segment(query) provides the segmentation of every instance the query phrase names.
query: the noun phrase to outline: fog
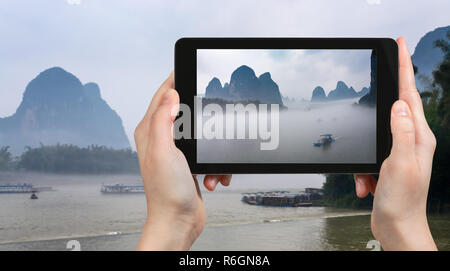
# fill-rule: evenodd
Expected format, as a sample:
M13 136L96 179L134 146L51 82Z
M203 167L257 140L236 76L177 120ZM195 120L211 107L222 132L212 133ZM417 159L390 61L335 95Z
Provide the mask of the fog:
M3 243L12 242L57 239L61 238L87 236L97 236L101 235L103 239L91 242L103 244L105 236L115 232L128 233L140 232L146 219L146 202L144 194L127 193L123 194L104 194L100 192L101 184L143 184L140 175L133 174L52 174L29 172L0 172L0 184L17 184L28 183L38 187L52 187L53 191L38 192L39 200L30 200L30 194L26 193L6 194L0 194L0 251ZM207 225L250 223L259 223L265 219L280 219L284 217L296 217L312 209L283 208L284 214L277 208L255 211L254 207L240 202L240 192L249 192L275 190L284 190L297 191L302 190L306 187L321 187L325 179L323 175L297 174L272 175L268 174L251 175L235 174L229 187L218 185L216 191L210 192L200 185L207 212ZM65 242L61 241L57 249L65 249ZM37 249L47 249L48 243L40 245ZM204 176L196 176L201 185ZM24 250L19 244L14 249ZM137 242L131 244L134 250Z
M202 163L376 163L376 109L363 106L356 105L357 99L348 99L334 102L314 103L307 102L288 105L290 109L280 112L279 123L279 147L273 150L260 150L261 139L228 139L198 140L197 149L197 162ZM319 139L321 134L332 134L335 141L329 144L318 147L312 144ZM271 131L273 137L275 131Z

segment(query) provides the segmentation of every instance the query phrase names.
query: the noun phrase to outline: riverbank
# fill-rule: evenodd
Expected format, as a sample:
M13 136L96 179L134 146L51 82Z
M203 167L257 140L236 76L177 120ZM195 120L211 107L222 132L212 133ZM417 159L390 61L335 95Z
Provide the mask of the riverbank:
M363 250L371 250L366 247L368 242L374 239L371 233L369 215L350 216L323 218L312 218L293 221L284 221L265 223L222 226L207 226L198 240L193 246L191 250ZM111 235L104 235L23 242L16 242L0 244L0 250L70 250L66 248L68 240L77 240L80 244L82 250L135 250L140 236L140 232ZM450 216L429 216L430 227L438 247L441 250L450 250Z

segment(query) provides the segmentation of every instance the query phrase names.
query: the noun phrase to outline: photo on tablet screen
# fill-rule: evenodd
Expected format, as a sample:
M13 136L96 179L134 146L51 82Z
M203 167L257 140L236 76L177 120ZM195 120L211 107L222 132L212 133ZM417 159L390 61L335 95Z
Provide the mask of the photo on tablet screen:
M376 50L365 49L197 49L197 86L196 113L197 163L300 163L367 164L376 163L376 73L377 63Z

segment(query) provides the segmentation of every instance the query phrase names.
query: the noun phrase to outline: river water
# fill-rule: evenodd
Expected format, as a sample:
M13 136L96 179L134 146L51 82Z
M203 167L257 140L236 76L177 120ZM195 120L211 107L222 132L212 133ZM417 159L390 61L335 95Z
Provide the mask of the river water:
M247 117L238 118L233 111L224 113L226 117L219 117L214 114L210 117L203 117L204 123L202 127L202 137L197 142L197 162L202 163L367 163L376 163L376 109L355 105L358 99L348 99L333 102L315 103L305 103L296 105L290 105L287 110L279 112L279 117L272 116L271 113L267 114L268 125L262 125L258 120L267 111L249 113ZM335 141L330 144L319 147L313 145L324 134L332 134ZM235 135L231 139L227 134L226 128L231 128ZM243 132L241 138L236 135L239 126Z
M102 182L110 184L121 183L140 183L140 177L136 175L55 175L20 173L0 173L0 183L14 183L23 182L32 183L37 186L52 186L56 191L40 192L38 200L30 200L28 194L0 194L0 250L67 250L66 245L69 240L79 240L82 250L135 250L145 218L146 210L144 194L101 194L99 190ZM368 211L329 208L325 207L293 208L264 207L247 205L240 201L242 192L285 189L293 192L301 190L306 187L320 187L324 179L322 175L234 175L231 187L219 189L215 192L202 191L207 213L207 223L204 231L192 248L194 250L367 250L366 245L373 237L370 230L370 216ZM430 216L430 226L440 249L450 249L450 216Z

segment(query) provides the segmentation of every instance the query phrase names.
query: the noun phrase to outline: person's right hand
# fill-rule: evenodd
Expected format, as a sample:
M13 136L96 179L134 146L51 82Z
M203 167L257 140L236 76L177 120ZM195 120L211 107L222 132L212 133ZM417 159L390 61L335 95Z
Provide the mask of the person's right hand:
M415 86L414 74L410 56L404 39L400 37L397 41L399 48L399 100L394 103L391 112L391 130L393 138L393 145L389 157L383 162L379 176L378 181L371 175L355 175L356 191L358 197L364 198L371 192L374 196L373 209L371 219L371 226L374 236L381 244L384 250L437 250L428 225L426 214L426 205L429 185L431 174L433 157L436 145L436 140L425 119L421 98Z

